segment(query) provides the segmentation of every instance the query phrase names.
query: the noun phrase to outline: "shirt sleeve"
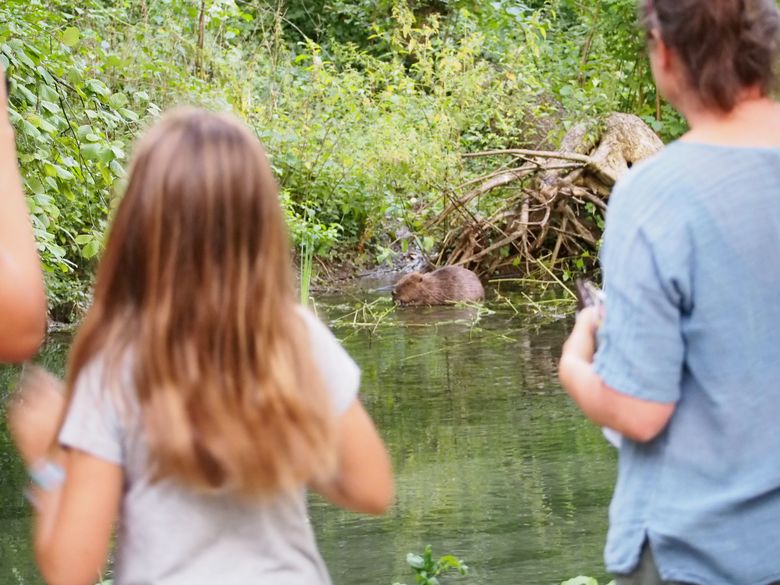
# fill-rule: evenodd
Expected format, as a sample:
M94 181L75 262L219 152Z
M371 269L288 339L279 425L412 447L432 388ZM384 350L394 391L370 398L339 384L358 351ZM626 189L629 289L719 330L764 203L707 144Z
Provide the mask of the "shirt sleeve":
M316 365L319 369L326 387L330 395L334 409L337 415L343 414L349 407L357 396L359 390L361 373L359 368L327 326L308 310L301 307L299 311L307 326L311 338L313 357Z
M605 318L598 336L598 349L595 359L595 370L610 388L636 398L662 403L673 403L679 401L685 349L682 322L685 304L688 266L685 240L678 230L673 230L660 239L628 220L611 233L608 224L602 259L605 281Z
M102 460L121 466L124 461L122 434L116 396L106 388L102 368L95 361L83 369L76 382L72 399L59 436L60 444L68 448L77 449Z

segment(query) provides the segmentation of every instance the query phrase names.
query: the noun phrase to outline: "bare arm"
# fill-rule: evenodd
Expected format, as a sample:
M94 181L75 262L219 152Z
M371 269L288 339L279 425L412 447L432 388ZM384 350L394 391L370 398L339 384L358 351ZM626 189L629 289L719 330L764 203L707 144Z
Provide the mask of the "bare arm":
M574 330L564 346L559 366L559 378L564 387L588 418L597 424L614 429L630 439L640 442L646 442L652 440L665 428L675 409L675 404L660 403L634 398L607 386L594 370L592 364L595 347L595 333L598 321L598 313L593 309L585 309L578 316Z
M359 400L355 399L339 421L338 439L339 457L339 468L335 478L327 483L317 483L311 487L334 504L358 512L378 515L385 513L392 503L394 498L392 470L389 456L379 435L371 419Z
M81 451L72 450L59 457L67 474L65 482L60 488L46 492L37 491L38 509L36 515L34 541L36 558L41 573L48 585L93 585L102 573L107 560L113 527L118 515L123 478L122 467L98 459Z
M46 307L43 279L17 164L14 135L8 116L4 74L0 67L0 318L4 326L0 329L0 361L23 361L35 353L45 333Z
M35 512L34 546L39 569L48 585L92 585L97 579L106 561L113 525L118 514L123 478L122 468L78 450L52 450L59 428L64 406L60 380L42 370L34 369L25 375L20 392L9 408L9 423L14 440L28 468L42 468L53 458L66 472L64 483L34 490Z

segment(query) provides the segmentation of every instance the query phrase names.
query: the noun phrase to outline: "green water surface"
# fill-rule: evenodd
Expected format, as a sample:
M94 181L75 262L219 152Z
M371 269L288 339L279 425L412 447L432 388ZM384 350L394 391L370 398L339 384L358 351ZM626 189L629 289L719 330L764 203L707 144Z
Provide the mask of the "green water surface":
M602 552L607 526L607 508L616 472L616 454L597 429L587 422L568 399L556 380L556 360L570 323L515 311L506 304L490 306L495 312L479 316L473 308L395 309L380 303L367 312L354 310L363 299L342 298L318 299L317 309L361 367L363 372L362 396L390 450L396 473L397 502L386 517L370 518L346 512L311 497L311 518L335 585L415 583L404 560L408 552L419 552L430 542L436 554L452 553L466 561L471 574L443 582L495 585L554 584L583 573L604 579ZM0 424L0 585L40 585L29 546L29 511L21 495L27 479L11 446L4 420ZM53 338L39 359L53 370L62 372L68 337ZM18 374L14 368L0 369L0 397L4 397Z

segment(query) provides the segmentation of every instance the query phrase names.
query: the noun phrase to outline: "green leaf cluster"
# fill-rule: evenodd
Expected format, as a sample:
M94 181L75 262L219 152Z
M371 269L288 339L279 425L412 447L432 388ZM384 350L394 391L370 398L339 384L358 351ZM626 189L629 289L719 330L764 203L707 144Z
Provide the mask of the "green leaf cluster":
M434 559L431 545L427 545L422 555L411 553L408 554L406 559L407 563L415 573L415 577L417 585L441 585L440 577L449 573L454 573L462 575L468 575L468 566L461 560L452 555L445 555L437 559Z
M38 244L46 267L51 298L66 307L84 301L111 212L119 197L133 140L168 106L185 103L232 111L248 122L265 146L282 190L280 196L295 243L322 257L353 252L365 260L388 260L417 248L423 255L435 252L449 226L431 221L476 179L493 170L484 159L464 159L463 153L504 148L553 148L570 125L617 109L641 114L669 139L685 129L665 105L659 111L635 20L634 0L585 3L573 0L545 0L477 2L473 0L384 0L380 1L314 0L307 5L228 0L146 2L89 0L7 0L0 7L0 62L8 68L11 81L10 113L18 138L19 157ZM473 200L463 212L478 221L491 217L508 193L507 187Z
M111 89L105 81L112 69L110 46L96 29L94 19L85 17L86 11L98 9L99 3L84 2L80 4L9 0L0 7L0 60L10 80L9 115L16 132L19 159L36 237L53 296L72 296L89 279L88 270L100 250L115 183L124 176L127 143L138 128L138 122L150 104L140 96L133 96L131 88L117 84Z

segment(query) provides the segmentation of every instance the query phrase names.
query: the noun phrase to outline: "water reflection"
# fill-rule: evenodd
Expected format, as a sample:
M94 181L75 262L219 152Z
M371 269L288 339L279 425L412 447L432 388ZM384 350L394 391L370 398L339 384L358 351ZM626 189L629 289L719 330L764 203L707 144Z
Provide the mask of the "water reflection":
M566 331L565 322L546 323L496 307L492 315L469 308L379 310L384 316L379 327L352 327L353 318L338 319L354 311L354 301L331 297L318 305L321 317L333 323L334 329L363 370L362 396L392 452L397 480L397 502L389 516L373 520L336 509L313 497L311 511L322 551L337 585L414 583L404 561L407 552L420 551L429 542L437 554L454 553L471 565L471 576L450 582L497 585L551 584L579 574L603 575L601 555L606 528L606 512L615 470L615 453L567 399L555 379L558 352ZM19 495L25 482L23 470L10 449L4 421L0 424L0 584L39 584L28 545L27 509ZM53 369L62 369L66 341L54 340L42 358ZM12 369L0 370L0 388L7 388L16 374Z

